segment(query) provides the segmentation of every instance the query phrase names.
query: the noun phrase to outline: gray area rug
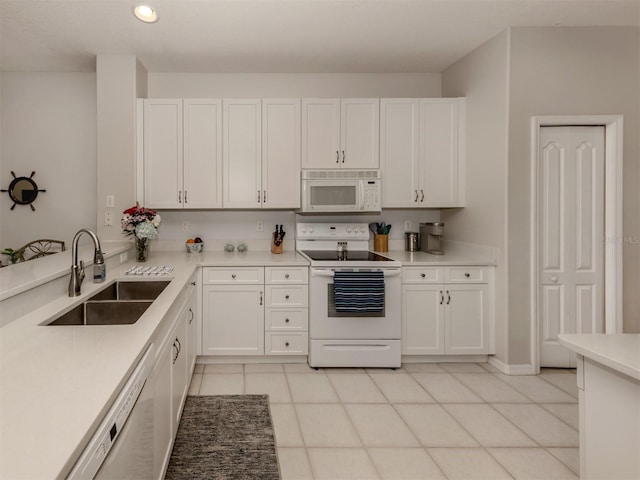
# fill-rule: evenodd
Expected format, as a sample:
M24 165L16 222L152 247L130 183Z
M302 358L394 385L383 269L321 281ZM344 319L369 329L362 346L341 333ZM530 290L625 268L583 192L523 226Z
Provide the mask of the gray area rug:
M278 464L274 434L267 395L224 395L220 396L187 396L176 439L165 478L167 480L194 480L201 479L224 480L277 480L281 478Z

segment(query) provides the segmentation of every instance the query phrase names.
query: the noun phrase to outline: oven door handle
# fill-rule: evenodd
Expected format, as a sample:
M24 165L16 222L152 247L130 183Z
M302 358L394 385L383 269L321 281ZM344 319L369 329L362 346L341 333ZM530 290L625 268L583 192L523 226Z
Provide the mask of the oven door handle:
M328 277L333 278L334 276L334 270L320 270L312 269L311 272L312 276ZM397 276L401 274L401 269L383 269L384 276L387 277Z

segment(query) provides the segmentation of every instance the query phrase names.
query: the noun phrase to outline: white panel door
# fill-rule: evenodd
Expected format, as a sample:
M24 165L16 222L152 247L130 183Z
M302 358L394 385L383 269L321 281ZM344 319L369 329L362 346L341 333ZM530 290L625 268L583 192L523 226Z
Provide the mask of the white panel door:
M575 355L557 342L558 333L604 333L604 243L604 127L542 127L540 131L539 180L539 280L540 365L544 367L576 367Z
M443 285L402 285L402 355L420 355L445 354L443 289Z
M318 99L304 98L302 102L302 168L311 169L331 169L340 168L341 157L340 152L341 147L340 140L340 99L334 98L324 98Z
M445 350L447 354L484 354L489 353L489 319L490 315L489 302L489 287L485 284L463 284L457 285L445 284L444 298L445 308Z
M202 350L204 355L264 355L264 285L245 285L239 286L217 285L203 287L203 346Z
M222 208L222 104L221 100L209 99L204 100L194 99L184 99L184 165L183 169L184 179L184 187L183 198L184 208Z
M261 134L261 99L223 99L223 180L223 208L259 208L261 204L262 193L261 182L261 153L262 149Z
M144 202L144 206L151 208L182 208L182 196L183 174L182 170L183 154L182 114L183 110L181 99L146 99L144 103L144 164L143 168L144 176L144 199L139 199Z
M385 98L380 100L380 167L383 180L382 185L382 208L411 208L421 206L418 202L419 158L420 132L419 128L420 108L420 103L418 99L403 98L395 99Z
M458 206L459 143L458 132L458 99L420 99L421 107L420 126L421 132L420 155L421 161L419 202L421 207L453 207Z
M340 164L341 168L356 169L379 169L379 98L356 98L354 99L341 99L341 139Z
M262 99L262 206L266 208L300 208L300 171L301 105L299 99Z

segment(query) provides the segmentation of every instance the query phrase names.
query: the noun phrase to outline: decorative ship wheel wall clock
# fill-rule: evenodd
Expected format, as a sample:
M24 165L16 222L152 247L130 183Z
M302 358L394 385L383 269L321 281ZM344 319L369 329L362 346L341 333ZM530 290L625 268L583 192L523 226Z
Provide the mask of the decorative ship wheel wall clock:
M1 192L8 192L11 199L14 203L11 207L13 211L16 205L29 205L32 211L35 211L33 204L37 197L39 192L46 192L46 189L39 189L33 178L35 171L32 171L30 177L20 176L22 177L16 177L15 173L11 171L12 176L14 177L9 186L8 189L2 189Z

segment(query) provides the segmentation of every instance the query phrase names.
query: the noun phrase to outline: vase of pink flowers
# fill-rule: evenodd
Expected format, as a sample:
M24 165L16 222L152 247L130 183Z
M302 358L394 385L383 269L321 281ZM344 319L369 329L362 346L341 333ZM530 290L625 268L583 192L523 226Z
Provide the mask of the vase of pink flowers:
M147 261L149 253L149 247L150 239L157 239L157 230L161 221L160 215L154 210L142 207L137 202L136 205L124 211L121 221L123 235L134 235L136 259L139 263Z

